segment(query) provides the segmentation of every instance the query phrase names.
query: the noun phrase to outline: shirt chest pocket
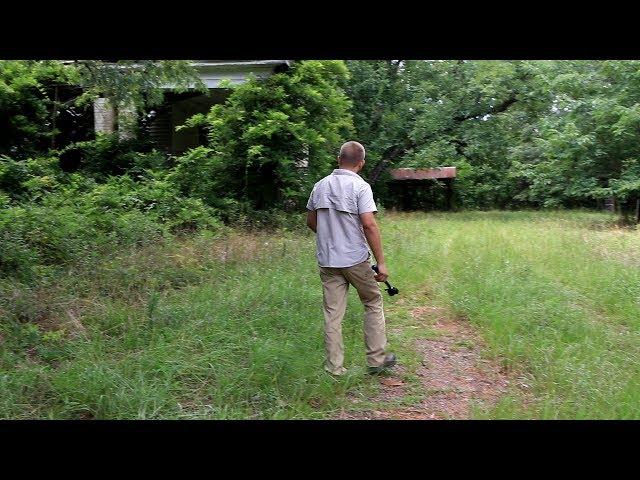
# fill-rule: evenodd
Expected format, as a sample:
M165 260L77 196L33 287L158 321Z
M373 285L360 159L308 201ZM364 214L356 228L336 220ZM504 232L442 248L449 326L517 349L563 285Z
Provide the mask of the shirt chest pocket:
M334 209L345 212L353 214L357 214L358 211L357 204L355 197L351 195L343 196L336 196L328 195L329 200Z
M337 196L329 193L319 194L316 203L316 208L329 208L349 213L356 214L358 213L357 202L354 196L349 195L345 196Z

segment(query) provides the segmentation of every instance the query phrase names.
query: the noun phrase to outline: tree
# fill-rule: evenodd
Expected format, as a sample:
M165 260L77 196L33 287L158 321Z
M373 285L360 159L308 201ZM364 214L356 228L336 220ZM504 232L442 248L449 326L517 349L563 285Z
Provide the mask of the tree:
M353 102L353 113L356 139L366 146L367 160L363 173L373 185L377 182L386 167L398 160L412 145L411 140L407 134L407 128L415 122L414 113L411 104L412 95L411 86L405 82L405 60L388 60L384 61L351 61L347 62L351 75L346 91Z
M154 61L150 60L105 62L96 60L56 61L30 61L0 61L0 154L22 158L44 152L50 148L57 148L62 145L54 140L61 132L59 121L65 118L77 118L97 97L107 97L114 106L123 106L141 111L162 101L165 87L170 84L174 90L183 91L188 88L205 89L194 68L188 61ZM71 136L68 140L73 141L78 139Z
M503 204L511 196L500 183L502 175L508 170L507 153L512 137L520 135L522 122L539 110L546 99L545 95L531 95L540 86L535 65L527 62L471 62L461 61L448 61L349 62L354 73L350 90L354 98L354 110L366 112L373 92L376 96L374 102L381 109L368 115L374 119L376 112L381 120L371 129L372 122L356 121L357 135L373 147L370 181L375 184L385 169L392 166L427 167L443 165L454 165L460 168L459 186L462 183L463 203L469 206Z
M35 155L46 150L50 145L50 138L57 133L53 127L52 116L54 106L52 92L47 87L53 84L70 83L70 72L60 62L20 61L0 61L0 155L7 155L19 158Z
M527 188L519 194L521 198L542 206L602 206L604 199L614 197L619 208L627 212L634 208L635 200L640 194L637 162L640 155L640 145L637 134L640 128L640 63L627 61L577 61L573 62L554 62L553 68L554 74L549 83L553 98L550 110L540 119L536 135L529 144L536 151L537 162L517 160L514 176L525 179Z
M351 104L343 89L349 73L343 61L301 61L294 64L290 71L276 74L265 79L254 78L241 85L233 87L233 91L224 104L215 105L207 115L197 115L187 122L186 127L203 126L208 130L208 149L198 149L185 155L179 162L174 178L188 193L201 197L211 205L218 206L232 202L239 202L254 209L303 205L314 182L331 171L335 166L337 150L347 134L352 130Z
M457 187L458 201L462 206L488 208L601 206L605 198L614 196L622 210L632 209L638 197L638 162L640 147L637 137L640 125L640 70L638 62L603 61L426 61L348 62L353 75L348 90L353 97L356 134L369 148L369 180L375 184L385 177L380 174L390 167L430 167L449 165L458 167ZM373 186L381 196L388 194L380 184Z
M170 84L172 90L180 93L192 88L206 93L206 87L198 76L197 71L188 61L176 60L119 60L110 62L90 60L75 60L66 67L71 70L70 75L74 82L82 88L82 93L75 101L80 104L90 102L99 97L106 97L115 105L132 105L137 109L141 111L148 107L160 104L163 100L166 89Z

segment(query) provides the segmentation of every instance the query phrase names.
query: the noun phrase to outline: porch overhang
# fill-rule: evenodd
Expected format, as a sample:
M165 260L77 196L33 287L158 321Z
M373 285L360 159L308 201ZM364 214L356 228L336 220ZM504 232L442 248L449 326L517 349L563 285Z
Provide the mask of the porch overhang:
M394 180L415 180L438 179L447 179L456 177L456 167L438 167L434 168L426 169L402 168L394 169L390 170L391 175Z

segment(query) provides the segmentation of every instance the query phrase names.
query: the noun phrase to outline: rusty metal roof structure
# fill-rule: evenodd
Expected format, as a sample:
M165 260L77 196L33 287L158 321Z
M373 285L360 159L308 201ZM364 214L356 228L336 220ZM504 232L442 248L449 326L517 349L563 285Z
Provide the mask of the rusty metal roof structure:
M447 179L456 177L456 167L438 167L434 168L426 169L402 168L394 169L390 170L391 175L394 180L415 180L438 179Z

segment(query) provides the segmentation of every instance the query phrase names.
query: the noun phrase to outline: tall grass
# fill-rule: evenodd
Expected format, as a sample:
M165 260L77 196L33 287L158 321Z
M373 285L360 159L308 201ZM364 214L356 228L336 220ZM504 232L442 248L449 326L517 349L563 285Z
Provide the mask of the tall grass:
M5 317L1 329L0 418L319 418L340 405L348 388L363 379L364 355L360 332L361 313L353 302L345 320L346 350L356 365L349 376L338 381L324 373L322 366L324 352L319 278L314 263L313 237L291 233L284 235L236 234L221 238L194 238L123 253L115 258L107 258L94 272L78 271L55 293L16 288L12 301L4 299ZM33 302L40 302L38 307L27 308Z
M640 272L636 264L612 254L606 255L610 242L619 253L640 242L638 232L609 228L614 220L606 215L584 213L562 213L488 212L445 215L407 215L397 218L392 226L396 245L389 258L413 258L412 263L397 272L432 284L439 301L447 304L478 327L489 342L490 354L501 356L508 367L519 369L531 375L534 403L503 402L489 415L507 418L640 418Z
M364 375L364 349L362 343L362 308L352 290L344 324L347 376L337 380L322 371L323 347L320 280L314 262L314 242L311 233L233 234L222 237L194 236L122 251L90 267L78 266L35 286L3 283L0 307L0 418L323 418L347 404L346 392L371 393L378 384ZM610 216L588 213L485 212L445 214L384 214L381 223L392 281L401 289L401 296L385 299L390 331L403 326L397 301L428 287L430 294L421 301L446 305L478 328L487 341L486 355L500 356L508 367L529 374L533 402L522 403L515 393L485 415L502 418L640 418L640 281L637 232L616 229ZM409 353L409 336L390 334L391 348Z

